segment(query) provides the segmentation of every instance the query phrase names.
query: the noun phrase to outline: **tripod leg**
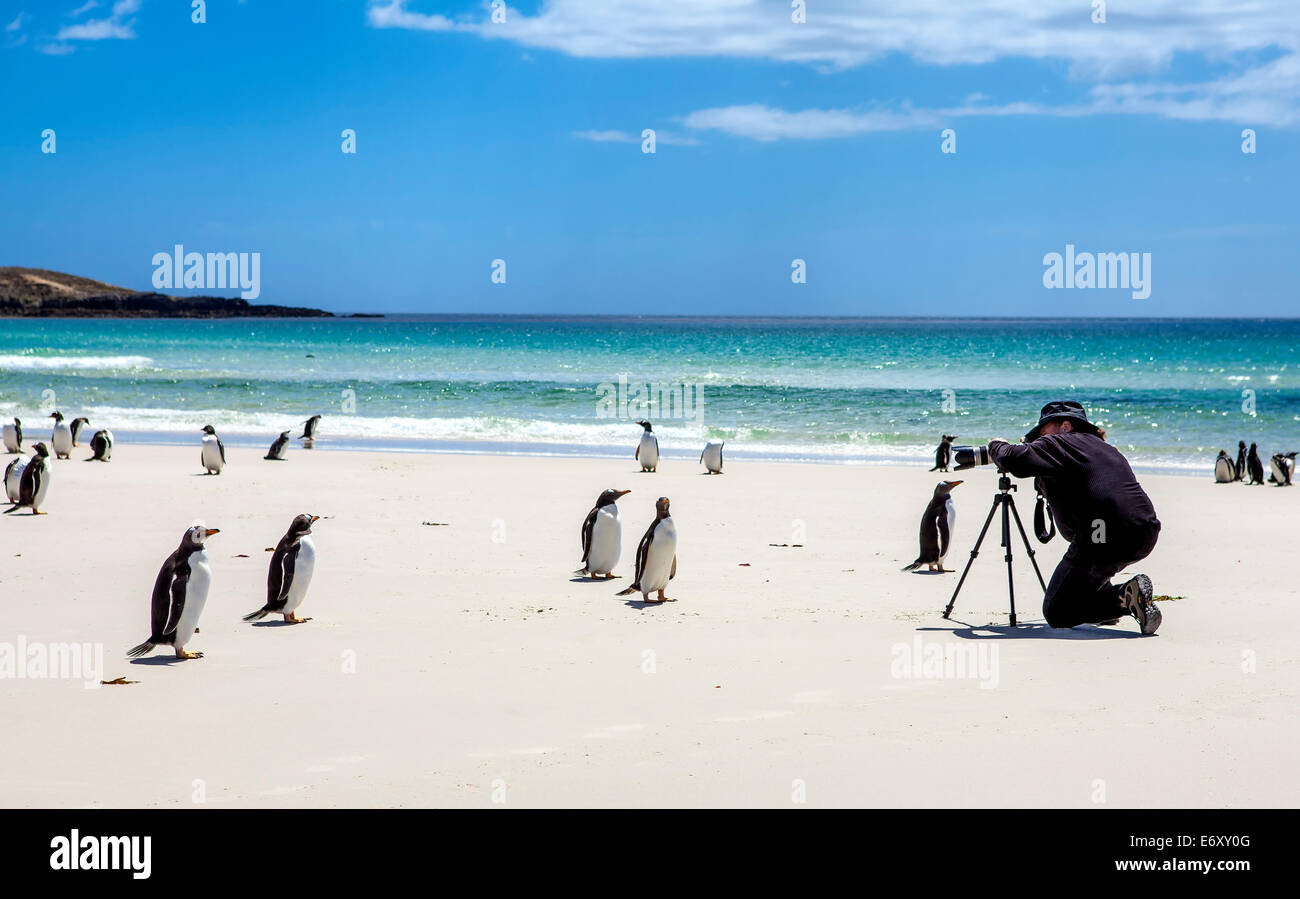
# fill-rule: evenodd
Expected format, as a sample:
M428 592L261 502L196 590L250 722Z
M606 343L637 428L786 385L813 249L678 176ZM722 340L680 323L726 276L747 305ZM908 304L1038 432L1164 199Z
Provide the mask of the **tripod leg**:
M948 619L954 606L957 597L979 551L980 547L998 506L999 498L995 496L992 506L962 574L942 617Z
M1007 568L1010 609L1009 623L1012 628L1017 626L1015 606L1012 554L1009 525L1010 520L1009 511L1014 511L1014 505L1010 494L1006 494L1003 498L1002 519L1003 543Z
M1031 546L1022 523L1015 506L1012 502L1011 507L1012 512L1015 517L1016 523L1035 572L1042 588L1045 592L1046 586L1040 570L1036 562L1035 555L1035 551Z

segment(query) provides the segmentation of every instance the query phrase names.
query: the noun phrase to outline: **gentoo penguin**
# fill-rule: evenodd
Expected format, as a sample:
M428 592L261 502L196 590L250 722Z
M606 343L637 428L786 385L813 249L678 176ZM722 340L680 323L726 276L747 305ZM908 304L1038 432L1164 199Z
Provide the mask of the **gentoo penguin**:
M90 447L92 451L92 457L87 461L110 461L112 454L114 439L111 431L106 429L96 430L90 441Z
M608 488L599 495L594 506L584 520L581 531L581 540L583 552L582 565L574 574L584 574L596 578L603 575L606 579L617 577L612 573L621 553L621 522L616 501L631 491Z
M635 457L640 462L642 472L648 471L652 472L656 471L659 455L659 448L657 439L653 433L651 423L647 420L640 420L635 423L643 426L643 433L638 444Z
M13 503L20 502L20 486L22 473L27 463L26 459L20 457L11 461L5 471L5 490L9 501Z
M1296 453L1287 454L1279 452L1272 455L1270 463L1271 471L1270 480L1278 486L1290 486L1292 482L1292 475Z
M212 425L207 425L201 430L204 435L202 439L201 461L206 473L215 474L220 474L225 464L226 459L224 449L224 445Z
M290 440L290 431L285 431L280 434L270 447L267 454L264 458L268 460L285 460Z
M190 659L202 657L203 653L183 649L196 632L198 621L206 601L211 581L211 571L205 544L207 537L220 533L219 529L207 528L201 523L196 523L185 531L178 549L165 560L157 576L151 601L151 636L127 652L130 657L144 656L160 644L173 646L177 658Z
M61 412L55 411L48 416L55 419L51 442L56 458L70 458L70 452L73 445L72 433Z
M294 517L286 533L277 544L269 565L266 603L262 608L243 617L243 621L255 621L273 613L281 613L286 622L301 623L312 619L299 617L294 613L304 599L313 574L315 557L314 543L311 538L313 525L320 517L303 513Z
M656 502L656 516L638 545L636 560L635 579L632 585L616 594L620 596L640 592L647 603L661 603L675 600L664 596L664 589L676 573L676 555L677 533L669 511L669 499L661 496ZM657 592L657 599L650 599L650 592Z
M1239 441L1237 458L1235 465L1235 479L1239 481L1243 480L1247 473L1246 450L1246 445L1244 441Z
M723 465L723 450L724 442L719 440L711 440L706 443L699 460L705 465L708 474L722 473Z
M1259 456L1256 443L1251 443L1247 457L1248 473L1250 478L1249 485L1262 485L1264 481L1263 465Z
M75 447L79 445L78 439L81 429L89 424L89 419L85 417L76 417L70 424L70 430L72 438L72 446Z
M317 427L322 417L320 414L311 416L304 424L304 430L299 439L306 441L310 444L315 439Z
M950 491L964 481L945 481L936 485L933 495L923 514L920 529L920 551L917 560L901 570L913 571L925 563L930 571L945 572L943 564L950 547L955 523L955 510Z
M1215 462L1215 481L1218 483L1229 483L1236 480L1236 470L1232 461L1228 456L1225 450L1221 450Z
M8 514L22 507L31 507L35 515L47 514L39 511L48 491L53 470L49 460L49 451L45 443L36 443L33 448L33 454L22 470L19 482L19 497L13 506L3 514Z
M935 461L935 466L928 471L935 471L948 472L951 458L951 447L953 443L957 438L957 435L941 435L941 442L936 450Z
M21 453L22 449L22 430L21 421L17 418L13 418L13 424L4 423L3 430L3 439L6 451L9 453Z

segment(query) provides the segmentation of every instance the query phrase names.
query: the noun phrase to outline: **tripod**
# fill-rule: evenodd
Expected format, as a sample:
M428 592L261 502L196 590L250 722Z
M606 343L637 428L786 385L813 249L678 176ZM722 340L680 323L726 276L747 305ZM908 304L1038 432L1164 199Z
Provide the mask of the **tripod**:
M970 558L943 615L944 620L949 618L958 595L975 560L979 553L980 547L996 512L1001 508L1001 544L1005 549L1005 559L1007 566L1010 607L1010 626L1014 628L1017 624L1015 605L1010 526L1010 520L1013 515L1015 522L1040 584L1045 592L1046 587L1035 559L1035 551L1031 546L1011 495L1017 488L1005 472L999 469L998 493L994 495L992 507L971 553Z

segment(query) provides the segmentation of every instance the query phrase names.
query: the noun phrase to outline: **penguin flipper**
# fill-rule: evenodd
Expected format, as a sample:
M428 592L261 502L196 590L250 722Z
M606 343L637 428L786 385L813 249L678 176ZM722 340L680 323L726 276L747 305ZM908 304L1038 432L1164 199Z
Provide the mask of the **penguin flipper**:
M674 579L676 574L677 566L677 558L674 554L671 570L669 576L669 580Z

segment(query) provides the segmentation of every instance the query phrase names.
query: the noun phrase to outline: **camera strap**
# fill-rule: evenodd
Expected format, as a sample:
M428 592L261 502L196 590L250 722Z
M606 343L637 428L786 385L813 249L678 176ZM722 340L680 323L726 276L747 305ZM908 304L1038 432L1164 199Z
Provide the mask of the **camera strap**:
M1034 528L1036 537L1040 543L1046 544L1056 535L1056 528L1053 515L1045 497L1035 481L1037 493L1037 499L1034 514Z

